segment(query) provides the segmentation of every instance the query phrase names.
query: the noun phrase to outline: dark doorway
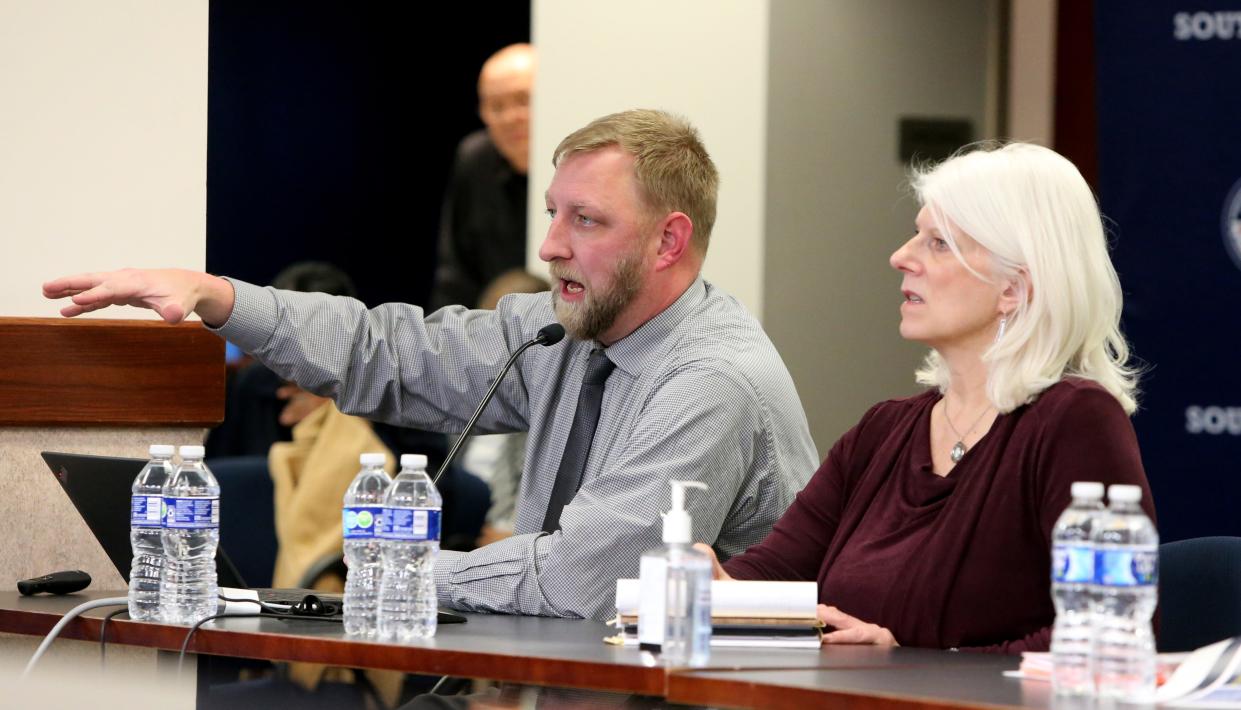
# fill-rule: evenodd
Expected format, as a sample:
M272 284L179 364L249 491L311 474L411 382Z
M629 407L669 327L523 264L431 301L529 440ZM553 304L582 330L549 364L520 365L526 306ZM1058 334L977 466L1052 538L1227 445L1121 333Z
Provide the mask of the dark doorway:
M440 204L455 146L462 136L481 126L476 111L475 79L484 59L501 46L530 39L529 3L442 3L433 7L408 3L212 0L210 8L209 92L206 262L208 270L264 285L291 262L311 259L331 262L352 275L362 299L372 306L389 300L425 304L433 272Z

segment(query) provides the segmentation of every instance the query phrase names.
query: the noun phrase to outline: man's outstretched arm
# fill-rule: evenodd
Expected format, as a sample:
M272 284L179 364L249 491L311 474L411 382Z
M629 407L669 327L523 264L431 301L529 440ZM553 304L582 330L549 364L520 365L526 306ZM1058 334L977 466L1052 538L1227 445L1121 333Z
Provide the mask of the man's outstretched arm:
M218 326L227 321L233 310L234 292L231 283L225 279L205 273L179 269L144 270L138 269L123 269L118 271L85 273L58 278L43 284L43 295L50 299L71 297L72 304L61 309L62 316L72 317L114 305L125 305L152 309L167 323L180 323L192 312L197 312L207 325Z

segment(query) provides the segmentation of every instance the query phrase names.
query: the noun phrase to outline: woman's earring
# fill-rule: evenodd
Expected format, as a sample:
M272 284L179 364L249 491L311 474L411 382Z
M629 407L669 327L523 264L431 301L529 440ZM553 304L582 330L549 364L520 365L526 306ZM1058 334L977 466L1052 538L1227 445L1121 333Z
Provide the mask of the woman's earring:
M995 340L998 343L1003 337L1005 333L1008 320L1006 315L1001 318Z

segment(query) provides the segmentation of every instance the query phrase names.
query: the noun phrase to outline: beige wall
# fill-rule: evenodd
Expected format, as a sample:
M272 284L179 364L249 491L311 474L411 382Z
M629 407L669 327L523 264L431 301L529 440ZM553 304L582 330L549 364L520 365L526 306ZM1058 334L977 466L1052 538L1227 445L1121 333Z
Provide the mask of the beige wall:
M1056 39L1056 0L1011 0L1008 78L1008 137L1053 146L1054 132L1055 47Z
M768 3L764 0L631 0L605 3L574 0L534 0L532 34L541 56L535 91L530 182L529 266L538 273L547 273L536 252L548 226L543 195L554 172L550 163L552 151L564 136L597 117L628 108L660 108L684 115L697 126L722 175L719 210L704 275L740 299L755 314L762 313L762 245L768 32Z
M55 315L57 307L40 297L41 282L66 273L132 266L205 267L205 245L208 0L6 0L0 4L0 232L6 258L0 260L0 316ZM154 317L149 311L110 309L106 317Z
M898 158L897 125L899 116L960 117L972 120L976 137L984 130L987 80L988 0L943 0L934 4L893 0L782 0L772 3L765 244L764 324L794 376L821 454L877 400L916 392L912 373L924 350L899 338L899 276L887 265L890 253L912 234L916 206L905 190L906 170Z
M136 707L152 707L161 710L193 710L196 706L196 654L187 654L181 673L177 672L178 657L176 653L147 648L109 643L106 648L106 666L101 666L100 645L96 639L90 641L59 638L48 648L28 677L22 679L20 675L42 639L31 635L0 634L0 686L5 689L1 706L5 708L88 708L92 710L132 710ZM90 613L100 614L108 608Z

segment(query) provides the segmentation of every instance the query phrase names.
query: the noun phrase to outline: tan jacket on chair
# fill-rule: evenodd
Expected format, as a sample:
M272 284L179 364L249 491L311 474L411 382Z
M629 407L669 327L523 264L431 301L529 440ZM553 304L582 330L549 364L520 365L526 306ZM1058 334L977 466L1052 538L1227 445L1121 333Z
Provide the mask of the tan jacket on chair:
M292 429L293 441L274 443L269 452L269 468L274 486L275 528L279 546L273 576L273 587L297 587L303 585L303 577L310 567L327 555L342 553L342 506L344 494L360 468L359 455L368 452L383 452L386 458L385 468L391 473L395 468L395 458L374 432L367 420L341 413L332 402L328 401L303 419ZM316 664L290 663L288 677L305 687L314 688L324 676L325 666ZM384 700L391 705L399 688L401 673L371 671L368 675ZM331 577L310 581L312 588L334 592L343 591L343 580Z

